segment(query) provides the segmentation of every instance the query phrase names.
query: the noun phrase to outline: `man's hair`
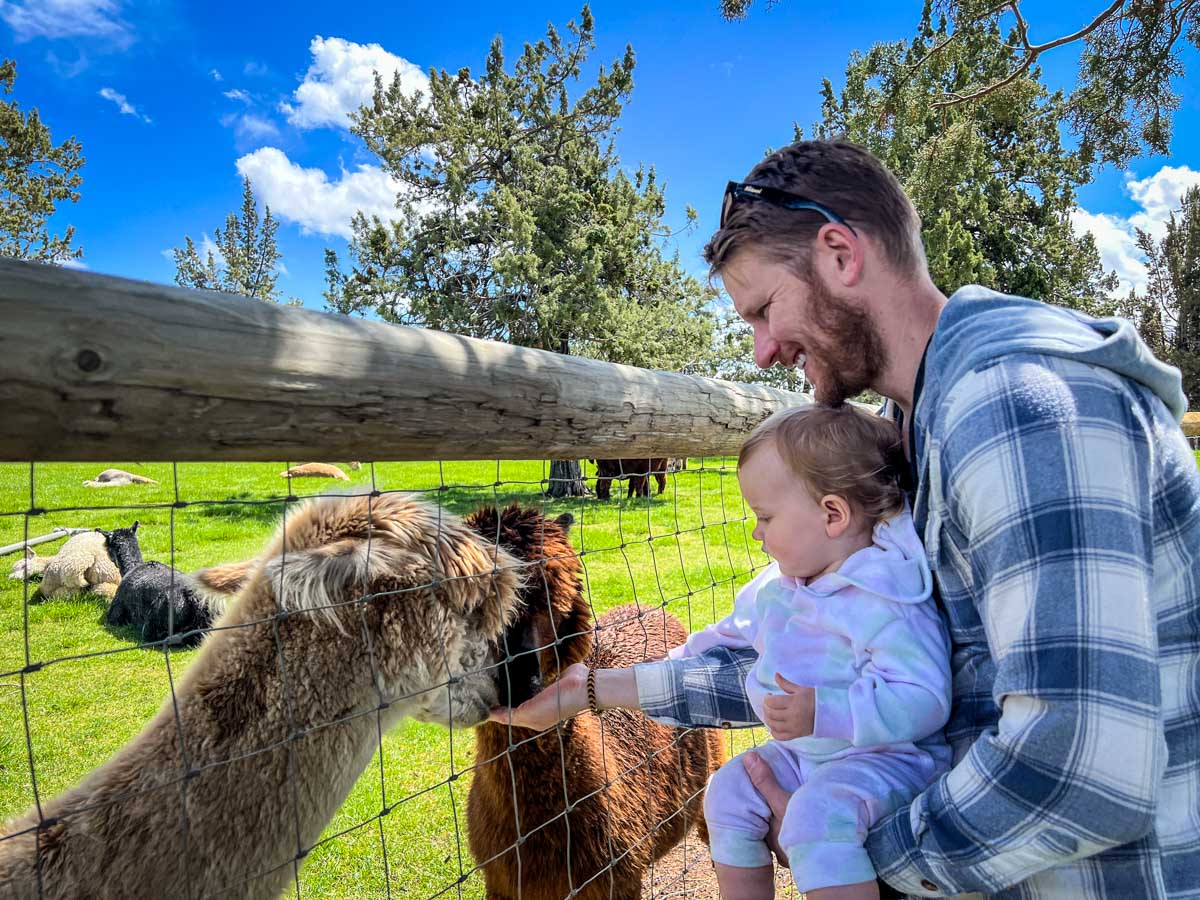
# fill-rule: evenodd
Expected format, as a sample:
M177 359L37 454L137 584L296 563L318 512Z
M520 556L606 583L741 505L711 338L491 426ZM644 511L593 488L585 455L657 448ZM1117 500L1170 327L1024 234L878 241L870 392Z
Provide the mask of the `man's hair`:
M790 408L775 413L759 425L743 443L738 460L739 470L765 445L772 445L789 471L802 481L815 500L829 494L841 496L872 525L901 511L905 502L904 485L908 467L899 429L890 421L847 404L837 407L815 405Z
M869 234L883 250L895 271L902 275L916 275L925 269L925 257L920 235L920 217L896 177L867 149L845 140L798 141L769 155L752 169L744 182L781 189L820 203L845 220L856 232ZM752 246L770 261L790 265L801 278L809 278L811 246L819 230L828 220L813 210L789 210L759 198L735 197L722 227L712 236L703 251L712 276L716 276L741 249Z

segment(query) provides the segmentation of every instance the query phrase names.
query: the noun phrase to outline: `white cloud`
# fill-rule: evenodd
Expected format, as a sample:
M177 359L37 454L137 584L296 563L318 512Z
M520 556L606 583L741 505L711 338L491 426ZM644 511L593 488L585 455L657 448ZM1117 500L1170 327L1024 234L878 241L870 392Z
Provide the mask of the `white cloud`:
M1136 228L1145 231L1157 240L1165 236L1167 220L1179 208L1182 195L1192 186L1200 185L1200 173L1185 166L1165 166L1152 175L1139 180L1127 172L1125 190L1142 209L1127 217L1076 209L1070 217L1076 233L1092 232L1104 266L1116 272L1120 281L1117 294L1125 296L1131 288L1144 291L1148 276L1144 255L1136 245Z
M280 136L280 131L275 123L267 119L249 112L243 113L230 113L221 117L220 122L225 127L232 128L235 136L239 152L243 152L271 140L277 140Z
M1166 234L1166 224L1171 214L1179 209L1182 197L1189 188L1200 185L1200 173L1185 166L1165 166L1153 175L1141 180L1135 180L1127 174L1126 190L1141 207L1143 211L1131 217L1129 221L1134 226L1146 231L1157 239L1161 239Z
M119 110L122 114L129 115L142 120L148 124L152 122L151 118L140 112L129 102L126 97L113 89L108 87L104 87L98 92L99 96L116 104Z
M1127 296L1131 288L1136 288L1139 292L1144 289L1147 279L1147 269L1143 261L1144 256L1136 245L1135 236L1129 221L1110 214L1094 214L1082 209L1075 209L1071 215L1071 223L1077 233L1091 232L1105 268L1116 272L1119 279L1118 295Z
M248 105L252 104L252 99L246 91L239 89L234 89L223 92L223 96L229 99L239 101Z
M429 92L429 79L418 66L385 50L377 43L364 45L337 38L316 36L309 45L313 60L302 83L294 91L292 101L281 103L279 109L286 114L289 123L300 128L349 127L348 115L372 99L374 87L374 74L378 72L386 85L397 72L407 93Z
M224 79L222 74L217 68L212 68L209 73L213 80L217 82L222 82Z
M256 76L254 77L264 76L269 73L269 69L266 64L254 61L248 61L243 68L243 73L248 76Z
M76 270L88 270L89 266L81 259L75 258L71 258L62 263L62 267L64 268Z
M402 189L402 184L375 166L361 165L353 172L342 170L338 179L332 182L322 169L300 167L276 147L263 147L238 159L236 165L239 174L250 179L256 193L280 220L297 223L303 232L339 236L349 239L352 235L350 220L357 211L387 219L396 218L395 198Z
M135 40L130 26L120 18L120 3L115 0L0 0L0 17L12 28L16 41L21 42L37 37L44 37L52 39L78 37L100 38L121 49L128 47Z

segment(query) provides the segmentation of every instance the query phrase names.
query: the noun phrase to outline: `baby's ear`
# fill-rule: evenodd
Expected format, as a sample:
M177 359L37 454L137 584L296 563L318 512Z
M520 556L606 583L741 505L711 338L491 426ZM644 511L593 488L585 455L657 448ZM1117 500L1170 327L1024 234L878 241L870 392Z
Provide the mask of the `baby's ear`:
M829 494L821 498L820 505L825 521L825 529L828 537L832 539L840 537L847 529L851 522L851 509L846 499L837 495Z

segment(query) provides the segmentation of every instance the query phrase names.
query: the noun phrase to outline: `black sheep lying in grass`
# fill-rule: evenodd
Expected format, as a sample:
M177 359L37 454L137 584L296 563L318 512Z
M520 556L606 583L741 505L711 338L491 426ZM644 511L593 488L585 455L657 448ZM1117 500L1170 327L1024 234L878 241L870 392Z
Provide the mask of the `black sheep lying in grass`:
M193 645L199 642L221 610L219 604L203 591L194 579L160 562L143 560L136 533L139 523L135 521L133 526L104 533L108 555L120 570L122 579L106 613L106 624L113 626L132 626L139 629L143 644L161 641L173 635L179 635L182 645Z

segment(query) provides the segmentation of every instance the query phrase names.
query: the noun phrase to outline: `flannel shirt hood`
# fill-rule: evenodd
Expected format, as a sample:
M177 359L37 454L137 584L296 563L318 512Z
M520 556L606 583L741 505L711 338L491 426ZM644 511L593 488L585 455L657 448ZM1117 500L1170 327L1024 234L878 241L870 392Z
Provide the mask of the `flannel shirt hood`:
M954 384L965 372L982 368L992 360L1021 352L1060 357L1107 369L1147 387L1162 399L1178 422L1189 409L1179 369L1157 360L1130 322L1120 318L1095 318L1075 311L1016 296L1002 294L977 285L967 285L954 293L942 313L928 354L923 396L938 397L942 384ZM927 410L935 404L921 404Z

